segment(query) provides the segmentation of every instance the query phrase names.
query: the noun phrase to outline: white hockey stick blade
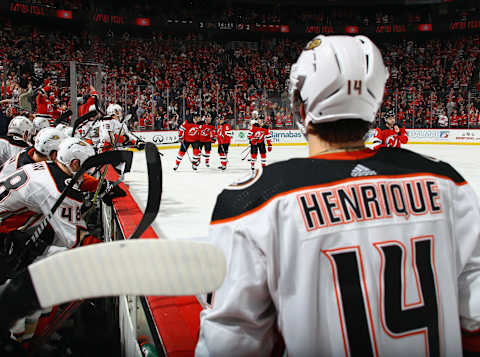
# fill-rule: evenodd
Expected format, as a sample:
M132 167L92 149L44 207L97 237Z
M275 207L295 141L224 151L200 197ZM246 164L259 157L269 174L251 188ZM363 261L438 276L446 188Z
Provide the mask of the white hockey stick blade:
M128 295L153 295L164 296L195 295L214 291L222 284L226 271L225 257L219 249L210 244L190 241L147 239L126 241L118 241L77 248L56 254L32 264L28 268L40 304L42 308L80 299L109 296Z

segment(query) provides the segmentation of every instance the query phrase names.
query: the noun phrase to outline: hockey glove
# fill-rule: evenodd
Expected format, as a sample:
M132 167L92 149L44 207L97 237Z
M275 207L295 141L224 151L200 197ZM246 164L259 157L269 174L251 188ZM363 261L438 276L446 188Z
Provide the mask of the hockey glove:
M54 232L51 226L49 224L39 237L36 242L32 242L27 248L26 244L31 236L30 233L15 230L8 233L2 233L0 236L0 284L3 284L4 279L13 277L23 268L32 263L38 256L42 255L46 248L53 243L54 236Z
M102 189L100 192L102 195L102 201L109 206L112 206L113 202L112 201L113 199L126 196L126 192L121 188L117 185L115 185L111 182L107 181L106 182L102 187Z
M135 144L134 147L138 150L143 150L145 147L145 142L143 141L138 140Z
M268 152L271 152L272 151L272 147L270 144L267 148Z

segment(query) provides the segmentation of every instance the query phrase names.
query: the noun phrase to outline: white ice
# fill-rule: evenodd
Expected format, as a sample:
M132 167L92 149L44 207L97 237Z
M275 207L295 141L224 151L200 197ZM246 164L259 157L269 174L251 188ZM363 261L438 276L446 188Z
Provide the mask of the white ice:
M207 236L208 227L217 196L225 186L239 178L250 174L250 168L248 160L241 161L241 154L245 147L231 147L228 157L229 161L227 171L221 171L217 169L220 163L216 149L212 150L210 168L205 168L204 157L197 172L193 171L187 155L183 159L177 172L173 170L178 149L159 149L162 154L163 180L163 192L160 211L153 225L154 229L161 238L175 239L184 238L197 238ZM451 164L473 187L480 198L480 170L478 166L480 155L480 146L470 145L406 145L405 147L419 153L437 158ZM133 196L142 210L145 208L148 189L145 156L143 152L135 152L132 173L126 175L126 181ZM308 155L306 146L275 146L272 152L268 154L268 163L284 160L295 157L304 157ZM259 157L256 164L260 166Z

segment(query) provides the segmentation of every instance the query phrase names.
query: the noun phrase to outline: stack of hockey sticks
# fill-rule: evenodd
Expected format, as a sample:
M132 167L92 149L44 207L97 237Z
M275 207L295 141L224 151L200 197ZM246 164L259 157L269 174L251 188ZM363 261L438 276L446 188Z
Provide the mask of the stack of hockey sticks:
M225 259L220 250L208 244L185 241L153 240L140 240L132 239L81 247L55 254L30 265L19 275L10 281L0 293L0 325L3 329L10 327L13 322L19 318L40 309L78 299L123 295L193 295L214 291L223 281L226 269ZM161 164L157 149L153 144L147 142L146 151L149 179L149 192L147 204L143 218L130 238L138 238L157 216L161 195ZM82 171L100 157L107 154L119 154L112 151L88 159L82 167Z

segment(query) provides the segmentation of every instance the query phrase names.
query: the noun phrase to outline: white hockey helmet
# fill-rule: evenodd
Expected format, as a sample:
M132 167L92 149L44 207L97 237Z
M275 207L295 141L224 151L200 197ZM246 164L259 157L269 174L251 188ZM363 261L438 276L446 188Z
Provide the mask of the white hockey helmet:
M64 136L67 137L71 137L73 133L73 127L70 126L66 126L63 131Z
M80 165L84 163L87 158L95 154L93 147L84 141L78 138L74 137L70 137L63 139L58 148L57 155L57 160L69 168L72 161L76 159L80 160Z
M67 126L65 124L59 123L61 124L57 124L57 126L55 128L63 132Z
M109 105L106 110L107 117L108 116L113 116L115 115L119 117L120 119L123 115L123 111L122 107L118 104L109 104Z
M50 127L50 125L49 116L40 115L36 115L34 119L33 120L33 124L36 132L38 132L42 129Z
M44 128L39 131L35 137L34 147L36 151L52 159L50 156L53 151L57 151L60 144L64 138L64 134L61 130L51 127L47 127L49 128Z
M256 118L257 116L258 118L258 114L259 114L257 110L253 110L252 113L252 117Z
M385 84L388 77L388 71L384 64L380 51L370 39L364 36L329 36L319 35L309 42L300 55L296 63L292 65L289 81L289 97L293 114L299 118L300 105L303 101L306 118L298 123L304 134L308 123L332 122L343 119L361 119L368 122L374 122L376 113L382 102Z
M25 134L27 134L26 139L26 140L30 140L32 134L33 134L34 130L34 126L31 120L23 116L15 116L10 122L8 126L7 135L16 135L25 138Z

